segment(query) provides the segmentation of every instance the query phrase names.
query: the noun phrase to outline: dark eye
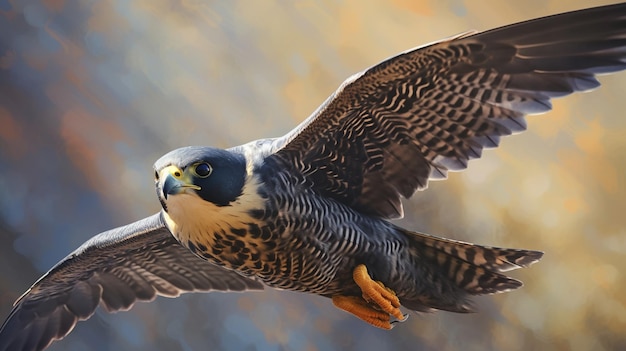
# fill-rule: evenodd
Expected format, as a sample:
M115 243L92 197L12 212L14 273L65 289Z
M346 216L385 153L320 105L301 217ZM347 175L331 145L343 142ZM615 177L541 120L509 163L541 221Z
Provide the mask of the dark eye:
M212 167L207 163L199 163L194 166L193 170L196 175L202 178L205 178L209 176L212 172Z
M159 179L159 174L155 169L155 175L154 173L155 179L157 182Z

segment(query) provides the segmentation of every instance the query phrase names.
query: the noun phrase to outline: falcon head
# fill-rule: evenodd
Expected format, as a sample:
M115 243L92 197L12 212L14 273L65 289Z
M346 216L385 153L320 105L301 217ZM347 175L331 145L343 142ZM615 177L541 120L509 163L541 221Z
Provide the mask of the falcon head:
M219 239L215 234L234 229L247 228L254 220L250 215L251 211L263 208L263 198L258 195L258 183L253 175L248 172L245 154L238 149L227 150L208 147L185 147L171 152L160 158L155 164L156 190L163 209L162 214L166 226L175 238L199 257L207 259L207 248L213 247Z
M170 152L160 158L154 165L157 195L165 212L169 211L170 204L179 200L191 203L199 201L204 201L219 207L229 205L241 196L246 178L246 165L245 158L242 154L220 149L208 147L185 147Z

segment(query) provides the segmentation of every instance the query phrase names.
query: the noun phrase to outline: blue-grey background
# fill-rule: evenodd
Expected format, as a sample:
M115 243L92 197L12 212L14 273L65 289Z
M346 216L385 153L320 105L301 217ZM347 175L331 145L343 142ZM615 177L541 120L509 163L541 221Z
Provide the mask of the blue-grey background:
M460 0L322 1L81 0L0 0L0 319L8 315L13 301L45 271L92 235L147 216L160 209L154 194L152 162L172 148L195 144L229 147L254 139L284 134L312 112L346 77L401 51L471 29L487 29L516 21L606 3L602 1L464 1ZM131 311L109 315L100 311L87 322L80 322L69 337L53 345L52 350L350 350L399 349L436 350L518 350L522 349L595 350L626 349L626 228L626 117L626 73L601 78L602 89L556 101L554 113L529 118L530 132L503 141L503 147L488 152L466 172L455 174L405 203L407 216L402 224L414 229L485 244L546 250L542 263L512 274L527 285L512 293L477 299L481 313L468 315L445 313L415 315L390 333L375 329L337 309L325 298L272 290L261 293L188 295L135 306Z

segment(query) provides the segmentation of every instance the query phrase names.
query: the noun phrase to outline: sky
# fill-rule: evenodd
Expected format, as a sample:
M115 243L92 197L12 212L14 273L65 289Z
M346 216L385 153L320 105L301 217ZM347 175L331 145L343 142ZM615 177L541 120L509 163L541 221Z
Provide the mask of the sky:
M0 319L9 314L12 302L37 278L92 235L148 216L160 210L153 188L153 162L172 149L188 145L234 146L255 139L283 135L313 112L347 77L402 51L472 29L485 30L509 23L610 2L598 1L383 1L274 1L270 2L169 0L44 0L32 1L0 0ZM476 299L480 313L464 315L450 313L414 314L391 332L377 330L335 308L327 298L268 289L260 293L189 295L136 305L131 311L109 314L99 310L89 321L80 323L66 339L53 344L50 350L372 350L387 348L427 350L517 350L521 349L608 350L626 349L626 275L626 184L626 100L626 73L600 77L601 89L556 100L553 112L528 118L529 131L503 140L499 149L487 151L464 172L454 174L404 202L406 216L399 224L411 229L492 246L529 248L547 252L543 260L531 268L511 273L526 284L514 292Z

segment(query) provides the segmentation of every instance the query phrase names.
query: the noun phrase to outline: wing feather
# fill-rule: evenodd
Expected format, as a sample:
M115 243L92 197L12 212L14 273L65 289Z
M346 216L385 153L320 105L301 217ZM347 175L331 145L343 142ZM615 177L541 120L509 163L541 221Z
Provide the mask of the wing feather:
M262 284L194 256L190 251L179 244L164 226L160 213L142 220L95 236L59 263L41 278L23 295L17 300L11 313L0 329L0 351L19 350L42 350L55 340L63 338L72 330L77 321L89 319L100 303L108 312L130 309L136 301L152 301L157 295L173 297L189 292L261 290Z
M273 155L305 176L321 194L337 199L365 213L386 218L402 217L401 197L410 197L417 190L424 189L430 180L447 178L447 171L459 171L467 168L469 160L480 157L483 149L499 146L500 137L526 130L525 115L550 111L552 98L592 89L600 85L594 75L626 69L626 4L617 4L556 15L519 23L484 32L471 32L402 53L348 79L304 122L288 134L273 141Z

